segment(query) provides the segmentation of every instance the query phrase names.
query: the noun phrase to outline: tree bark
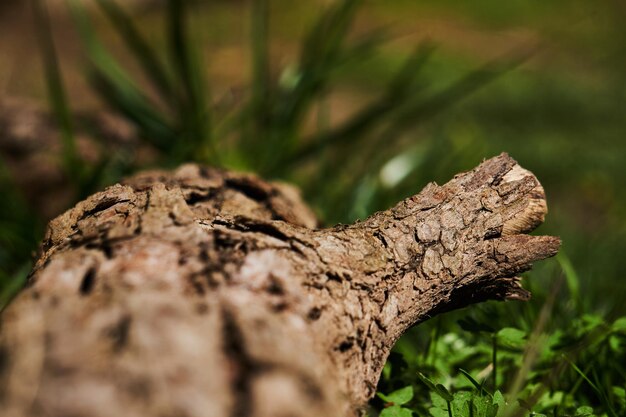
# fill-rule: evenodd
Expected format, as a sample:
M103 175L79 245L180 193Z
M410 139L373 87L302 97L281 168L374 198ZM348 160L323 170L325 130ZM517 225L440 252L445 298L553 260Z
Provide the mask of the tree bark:
M415 196L355 224L316 230L316 220L291 186L265 182L253 176L186 164L173 173L157 171L141 174L94 195L51 222L28 285L2 314L0 342L0 408L5 416L259 416L319 416L356 415L373 395L382 368L395 341L410 327L440 313L490 299L526 299L530 296L519 284L518 274L531 268L531 262L555 255L560 244L557 237L525 235L541 223L547 211L544 192L536 178L504 153L441 186L432 183Z

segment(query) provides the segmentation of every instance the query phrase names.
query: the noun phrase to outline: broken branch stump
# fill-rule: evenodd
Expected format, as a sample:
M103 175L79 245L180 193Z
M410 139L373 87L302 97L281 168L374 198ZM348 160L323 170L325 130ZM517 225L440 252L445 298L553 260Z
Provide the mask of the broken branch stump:
M525 235L541 223L547 210L543 188L532 174L504 153L441 186L431 183L417 195L353 225L315 230L316 220L291 187L250 176L187 164L172 173L158 171L141 174L92 196L51 222L27 287L2 314L0 341L0 408L5 416L104 417L115 416L254 417L355 415L373 395L380 373L393 344L408 328L437 314L489 299L527 299L529 295L519 284L518 274L530 268L532 262L555 255L559 246L558 237Z

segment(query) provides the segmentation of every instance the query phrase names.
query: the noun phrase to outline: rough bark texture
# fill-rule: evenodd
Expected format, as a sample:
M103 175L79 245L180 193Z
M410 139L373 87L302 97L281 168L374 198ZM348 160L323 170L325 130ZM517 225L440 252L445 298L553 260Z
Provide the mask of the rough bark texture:
M52 221L28 285L3 314L0 341L0 406L5 416L265 416L334 416L355 414L374 393L379 374L393 344L407 328L442 312L489 299L527 299L529 294L520 287L517 274L530 268L532 262L556 254L559 244L558 238L525 235L543 221L546 210L544 192L535 177L503 153L441 186L431 183L421 193L353 225L316 230L316 220L291 187L262 181L255 177L188 165L172 173L150 171L92 196Z

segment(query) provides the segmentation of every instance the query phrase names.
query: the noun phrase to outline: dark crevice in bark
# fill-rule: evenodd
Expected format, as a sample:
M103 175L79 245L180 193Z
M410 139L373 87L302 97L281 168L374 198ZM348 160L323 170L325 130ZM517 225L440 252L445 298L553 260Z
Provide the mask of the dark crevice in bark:
M112 245L108 242L106 241L102 244L101 249L107 259L112 259L114 255L114 251Z
M285 290L281 281L277 279L272 275L270 275L270 282L268 287L267 288L267 292L272 295L274 295L281 296L285 294Z
M223 226L229 229L245 233L259 233L286 243L289 244L289 249L300 256L307 257L304 252L297 244L301 244L305 247L309 248L313 248L309 243L296 238L288 236L276 227L270 223L258 222L252 219L240 217L242 218L237 218L232 222L217 219L213 221L213 224ZM227 238L221 240L225 243L229 241L228 234L223 234L222 236Z
M234 396L233 407L230 414L231 417L247 417L251 415L253 410L251 386L256 367L254 362L250 359L245 349L245 341L233 313L226 308L222 308L222 329L223 351L230 364L232 374L231 379L231 391Z
M80 288L79 290L80 294L84 296L89 294L93 288L95 283L96 271L95 267L90 267L84 276L81 282Z
M192 206L197 204L200 203L212 200L214 198L213 193L209 192L208 193L204 193L192 192L187 196L185 197L185 201L188 205Z
M388 248L388 244L383 234L379 231L378 231L373 234L374 238L375 237L379 240L384 248Z
M322 310L318 307L314 307L310 309L307 315L307 317L310 321L314 321L318 320L321 316L322 314Z
M350 337L345 340L341 342L337 348L337 350L338 350L343 353L351 349L354 345L354 337Z
M500 227L498 228L493 228L487 229L487 230L484 236L484 240L488 240L496 238L501 237L502 232L502 228Z
M343 282L343 277L339 274L332 272L327 272L325 275L329 281L334 281L339 283Z
M10 353L6 347L1 345L0 346L0 377L9 367L11 362L10 359ZM2 393L2 390L0 390L0 393Z
M263 202L267 200L269 196L264 190L260 189L258 185L250 182L245 179L238 178L238 179L231 178L225 181L226 186L245 195L246 196L251 199L258 202Z
M290 238L273 225L268 223L259 222L244 218L236 218L237 225L230 225L237 230L248 232L254 232L261 233L279 240L285 242L289 242Z
M121 352L128 342L131 327L132 319L129 315L124 315L107 333L107 337L111 340L112 344L112 348L113 352L117 353Z
M41 251L45 253L46 252L54 245L53 241L49 237L42 242L41 249Z
M125 199L110 198L112 199L106 199L96 205L93 209L84 211L84 213L78 219L81 220L100 212L104 211L118 204L128 202L131 200Z

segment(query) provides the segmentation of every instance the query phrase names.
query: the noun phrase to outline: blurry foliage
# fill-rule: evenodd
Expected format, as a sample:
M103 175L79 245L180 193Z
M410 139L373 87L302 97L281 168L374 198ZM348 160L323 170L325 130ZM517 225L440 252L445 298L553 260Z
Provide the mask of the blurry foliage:
M78 2L72 2L72 9L90 61L90 78L93 86L109 107L134 123L142 137L161 152L161 164L171 165L190 160L253 171L267 177L290 177L297 168L318 157L329 148L339 157L365 142L371 147L371 132L382 126L384 130L377 140L392 148L403 132L437 113L501 74L504 68L518 62L493 63L464 74L437 90L428 92L421 81L421 69L433 49L427 45L420 47L394 72L386 75L380 96L342 125L313 132L305 128L306 122L324 103L324 99L346 66L359 66L374 55L388 35L381 31L374 31L357 39L350 37L351 28L361 0L336 1L315 21L302 40L299 57L293 64L276 72L270 65L268 37L269 7L266 0L253 1L251 29L252 63L248 95L234 107L225 110L213 108L201 62L202 58L190 33L193 26L186 14L187 2L183 0L168 1L166 29L168 56L162 57L141 33L130 16L112 0L97 0L98 4L118 33L150 85L143 88L107 50L99 40L88 15ZM319 187L322 181L312 178L305 186ZM366 167L371 171L377 165L368 160Z
M415 392L413 401L402 406L421 416L448 416L448 404L452 409L452 415L457 417L480 416L505 417L534 415L541 416L622 416L626 411L626 394L623 385L626 375L626 316L609 322L602 315L586 313L577 297L576 281L565 275L573 272L554 264L546 264L534 274L552 278L553 286L549 290L528 282L524 285L532 290L535 298L532 303L488 303L482 306L440 316L412 330L398 342L385 368L379 386L381 392L391 392L410 383ZM383 410L391 404L375 400L371 406ZM568 262L561 253L558 258L561 264Z
M90 15L76 0L70 4L89 61L88 76L95 91L107 106L133 123L142 139L158 152L157 165L168 167L191 160L297 182L327 223L352 222L418 191L430 180L446 182L453 175L505 150L538 176L547 191L551 213L540 232L561 235L565 245L556 262L542 262L525 285L536 295L531 303L490 303L438 317L412 330L399 341L386 366L370 414L385 416L610 416L626 415L626 331L625 282L622 278L622 255L626 250L626 190L622 184L626 174L626 117L626 30L622 23L626 10L619 2L554 1L539 4L520 1L401 0L368 2L371 11L414 18L430 14L474 22L496 30L521 26L548 39L536 51L556 56L549 65L533 62L519 66L527 52L486 64L429 43L419 44L409 56L385 45L393 36L388 29L355 34L354 23L361 1L336 0L314 20L274 12L290 2L254 0L250 7L251 81L242 98L234 101L212 96L196 26L211 22L208 33L228 33L228 24L191 15L186 0L168 0L163 35L155 42L119 4L110 0L97 0L98 6L135 61L134 66L122 64L100 39ZM51 104L62 133L64 166L80 197L141 167L130 157L108 156L94 166L87 166L76 155L69 105L63 87L45 9L38 8L38 17L43 60ZM23 203L4 170L0 171L4 197L0 205L0 305L22 284L29 269L28 260L42 229ZM282 37L305 22L311 25L301 40L299 54L289 65L278 69L270 58L275 20ZM361 107L341 123L329 123L336 88L369 93ZM292 8L312 7L304 3Z
M23 200L20 192L15 187L12 179L6 169L1 158L0 161L0 190L2 190L2 197L0 201L0 310L11 297L24 283L31 266L29 260L41 237L39 233L42 228L38 222L37 217Z

